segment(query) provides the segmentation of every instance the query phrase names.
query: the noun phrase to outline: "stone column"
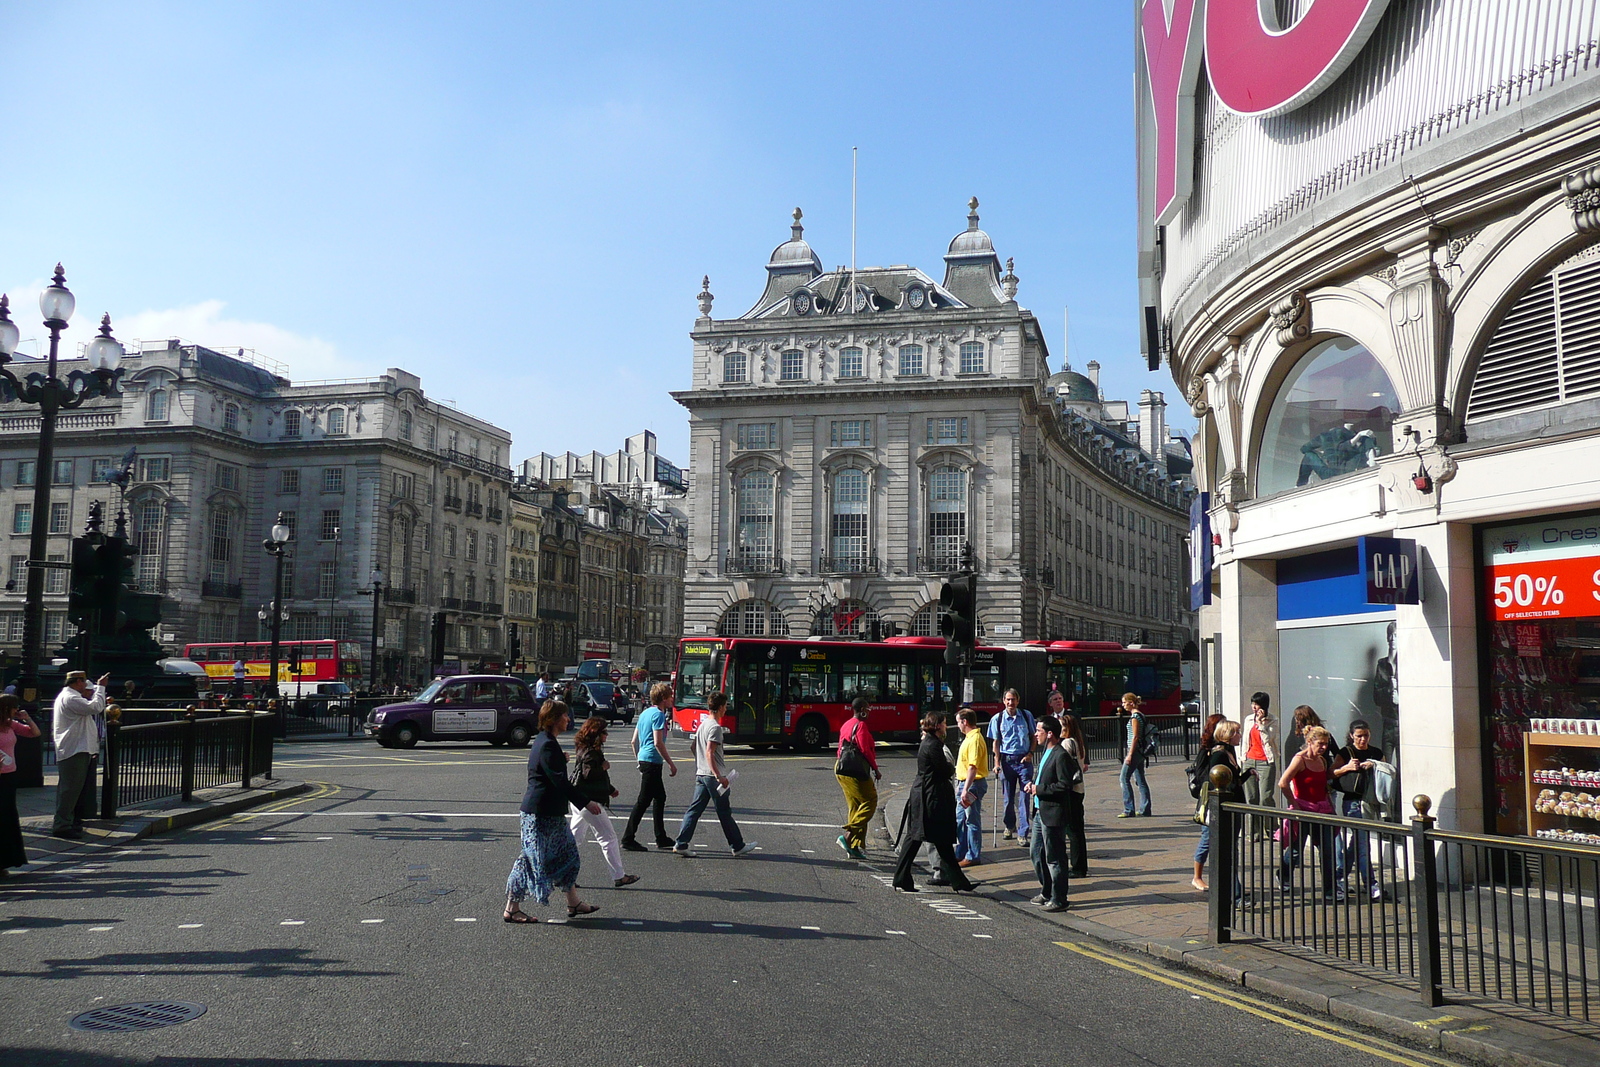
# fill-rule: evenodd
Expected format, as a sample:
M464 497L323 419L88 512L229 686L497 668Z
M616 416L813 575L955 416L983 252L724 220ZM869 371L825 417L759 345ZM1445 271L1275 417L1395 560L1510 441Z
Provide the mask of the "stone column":
M1482 833L1485 829L1479 672L1478 668L1473 533L1467 524L1440 523L1397 531L1397 535L1417 540L1422 604L1398 606L1396 634L1402 819L1411 816L1410 797L1422 793L1433 799L1433 812L1442 828Z
M1275 698L1274 714L1280 716L1278 645L1276 622L1276 560L1237 559L1218 566L1221 571L1222 707L1213 709L1240 723L1250 708L1250 696L1257 691L1265 691Z

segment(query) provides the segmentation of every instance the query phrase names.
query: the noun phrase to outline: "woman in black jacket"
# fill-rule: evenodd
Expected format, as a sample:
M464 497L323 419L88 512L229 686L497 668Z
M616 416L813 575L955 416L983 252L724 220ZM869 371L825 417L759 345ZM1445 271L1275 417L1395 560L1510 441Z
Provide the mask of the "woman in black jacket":
M939 854L941 879L950 883L958 892L971 891L975 888L956 861L953 848L956 838L956 805L953 784L954 767L944 742L947 726L939 713L927 713L922 720L923 735L917 755L917 773L908 796L898 864L893 881L895 888L905 892L919 892L912 878L912 865L923 842L931 843Z
M603 745L608 735L609 720L601 716L591 716L578 730L573 740L574 752L572 782L586 798L607 808L619 793L609 778L609 762L604 758ZM569 810L569 826L575 841L581 845L585 827L590 830L594 841L600 848L618 888L638 882L640 876L627 874L623 866L621 844L607 811L592 812L586 807L573 806Z
M1235 749L1241 730L1240 723L1230 720L1221 720L1214 724L1210 746L1202 750L1200 776L1203 783L1201 798L1204 806L1197 816L1203 820L1209 820L1210 775L1213 769L1219 766L1227 767L1232 775L1232 783L1228 791L1222 794L1222 800L1231 803L1244 803L1243 783L1246 777L1254 776L1255 770L1242 771ZM1194 876L1191 884L1202 893L1210 889L1204 880L1205 865L1209 857L1212 829L1208 821L1202 821L1202 827L1194 856Z
M598 906L581 902L575 890L580 863L576 842L566 822L569 806L582 808L596 814L603 809L585 796L568 779L567 759L555 735L570 723L567 706L559 701L547 701L539 713L540 734L534 740L528 761L528 783L520 809L522 851L512 867L507 884L507 901L503 917L506 923L523 924L536 922L535 918L522 911L519 904L529 896L535 896L541 905L548 905L553 887L565 890L569 919L594 913Z

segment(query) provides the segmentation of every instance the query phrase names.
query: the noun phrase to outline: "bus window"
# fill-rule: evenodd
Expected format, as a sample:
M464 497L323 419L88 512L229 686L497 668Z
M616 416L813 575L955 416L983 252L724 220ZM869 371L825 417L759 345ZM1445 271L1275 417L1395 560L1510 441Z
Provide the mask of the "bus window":
M720 658L708 652L704 654L684 654L680 657L674 706L682 708L706 709L709 695L718 690Z
M837 688L834 684L835 677L829 664L806 663L790 665L788 675L786 698L789 703L824 703L837 701Z
M841 700L848 702L863 694L874 700L883 691L882 680L882 665L875 658L869 662L844 662L840 664L841 692ZM852 649L846 656L860 655Z
M886 664L884 676L884 687L880 699L890 702L902 703L914 701L913 681L914 675L912 665L908 663L891 663Z
M1003 687L1000 666L974 668L969 675L972 686L972 703L998 703L1002 700Z
M1098 667L1099 695L1102 701L1119 702L1123 693L1131 691L1130 668L1121 666L1103 666Z
M944 680L941 665L932 663L923 663L917 668L920 686L920 698L924 711L943 711L951 704L951 694L949 684Z

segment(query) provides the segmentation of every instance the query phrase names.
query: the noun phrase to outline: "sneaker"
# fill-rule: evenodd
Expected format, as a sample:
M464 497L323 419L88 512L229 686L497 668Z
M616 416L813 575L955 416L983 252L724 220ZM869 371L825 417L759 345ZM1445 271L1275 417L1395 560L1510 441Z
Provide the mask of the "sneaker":
M732 854L735 856L739 856L747 854L756 848L756 843L753 841L746 841L742 846L734 850Z
M1131 818L1135 817L1135 813L1130 811L1126 811L1117 815L1116 818L1121 819Z
M621 842L621 846L624 850L634 852L649 852L648 848L632 838Z
M1003 839L1007 840L1011 840L1015 839L1015 833L1010 830L1006 830L1003 835Z
M1068 903L1056 903L1054 904L1048 904L1044 907L1044 911L1049 912L1062 912L1068 910Z
M1041 893L1032 898L1031 899L1030 903L1037 905L1045 905L1049 903L1049 898Z
M846 835L842 834L835 839L840 848L845 851L847 855L853 852L852 847Z
M681 846L673 845L670 849L672 853L682 856L687 856L690 854L690 850L688 846Z
M847 850L851 859L866 861L868 857L864 850L860 848L852 847Z
M980 861L975 858L967 858L958 861L957 867L965 869L980 865Z
M1017 839L1019 844L1026 846L1031 842L1028 834L1022 834Z

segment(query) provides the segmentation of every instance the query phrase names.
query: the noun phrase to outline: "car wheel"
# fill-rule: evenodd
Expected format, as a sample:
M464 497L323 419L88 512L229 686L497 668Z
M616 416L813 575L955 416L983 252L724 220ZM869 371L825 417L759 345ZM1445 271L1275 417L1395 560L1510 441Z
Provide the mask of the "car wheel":
M524 747L528 745L531 734L526 724L522 722L516 722L509 727L506 741L513 747Z
M813 714L802 719L795 730L793 744L798 750L815 752L824 750L826 743L827 726L825 718Z
M394 732L394 746L408 749L416 746L421 733L415 724L408 722L399 725Z

